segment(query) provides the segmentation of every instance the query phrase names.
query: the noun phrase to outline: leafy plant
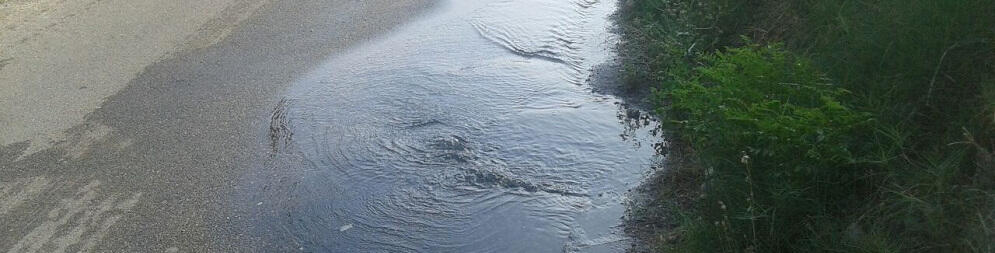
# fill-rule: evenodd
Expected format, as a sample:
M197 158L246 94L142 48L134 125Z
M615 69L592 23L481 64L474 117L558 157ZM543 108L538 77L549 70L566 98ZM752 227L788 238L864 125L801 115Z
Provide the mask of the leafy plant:
M846 95L846 91L831 83L806 60L791 55L778 46L751 45L704 57L704 66L685 76L676 76L671 91L658 91L657 96L672 101L666 109L666 117L679 120L679 131L697 150L704 165L712 168L702 209L708 213L703 217L715 219L712 226L728 233L713 233L715 242L723 242L728 249L782 250L782 241L800 239L807 233L804 224L815 224L810 218L823 215L842 199L854 195L853 188L842 188L866 173L856 165L860 158L852 152L858 141L853 138L866 129L871 119L869 115L852 110L839 102L839 98ZM735 233L742 233L743 239Z

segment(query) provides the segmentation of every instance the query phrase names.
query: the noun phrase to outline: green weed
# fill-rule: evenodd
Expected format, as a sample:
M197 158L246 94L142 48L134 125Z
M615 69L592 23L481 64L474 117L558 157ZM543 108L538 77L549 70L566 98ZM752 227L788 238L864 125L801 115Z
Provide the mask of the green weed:
M625 39L622 49L631 89L653 90L653 101L675 136L690 143L702 170L690 185L705 185L695 205L681 208L686 217L677 229L679 240L666 242L658 248L680 252L995 252L995 164L992 153L995 144L995 2L983 0L890 0L868 1L844 0L635 0L624 7L621 17Z

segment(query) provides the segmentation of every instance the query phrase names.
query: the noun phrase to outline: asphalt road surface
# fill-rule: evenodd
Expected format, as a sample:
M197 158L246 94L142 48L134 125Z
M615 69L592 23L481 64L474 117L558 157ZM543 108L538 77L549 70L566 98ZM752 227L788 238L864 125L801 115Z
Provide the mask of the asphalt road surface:
M629 193L658 161L654 120L609 92L618 86L619 71L613 50L617 42L611 18L619 2L609 0L77 0L0 0L0 252L622 252L634 244L622 229Z
M293 78L336 53L386 32L430 8L431 2L419 0L304 0L282 1L254 0L6 0L0 6L0 166L0 252L235 252L267 246L244 231L248 225L232 215L228 198L241 171L258 158L258 129L266 129L270 109Z

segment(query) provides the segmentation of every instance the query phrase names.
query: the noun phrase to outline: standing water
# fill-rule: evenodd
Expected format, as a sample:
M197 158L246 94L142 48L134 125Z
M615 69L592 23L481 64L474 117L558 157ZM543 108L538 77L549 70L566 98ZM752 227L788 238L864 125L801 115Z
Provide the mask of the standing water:
M654 148L641 142L650 140L652 126L634 130L620 118L627 117L616 98L591 92L592 68L611 59L614 40L608 26L617 3L606 0L516 0L494 1L468 0L441 3L434 12L380 39L331 58L327 62L296 81L274 110L266 137L271 156L245 177L239 199L252 224L251 233L263 235L263 249L350 252L408 251L437 252L622 252L630 243L621 230L625 193L636 185L652 162Z

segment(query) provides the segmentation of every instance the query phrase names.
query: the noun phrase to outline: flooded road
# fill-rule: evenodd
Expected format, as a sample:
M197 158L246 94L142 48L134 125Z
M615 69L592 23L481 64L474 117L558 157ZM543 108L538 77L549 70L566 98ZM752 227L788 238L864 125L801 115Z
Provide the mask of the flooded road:
M0 38L0 104L7 105L0 114L0 252L621 252L631 244L620 228L629 191L642 180L655 160L654 121L616 98L593 90L617 84L610 19L618 3L611 0L491 0L439 1L415 0L215 0L199 5L178 0L96 1L66 5L54 0L10 0L0 4L0 17L30 17L4 20L17 27ZM93 34L81 45L75 33Z
M296 79L268 116L271 122L258 133L269 153L240 178L234 201L239 217L249 220L247 233L259 234L265 251L288 250L351 252L407 251L432 252L621 252L631 243L620 229L627 191L636 186L653 162L652 127L632 127L655 124L624 107L617 98L592 92L593 80L601 80L592 69L613 59L610 17L617 3L609 0L525 0L479 1L443 1L429 13L382 38L328 58L326 62Z

